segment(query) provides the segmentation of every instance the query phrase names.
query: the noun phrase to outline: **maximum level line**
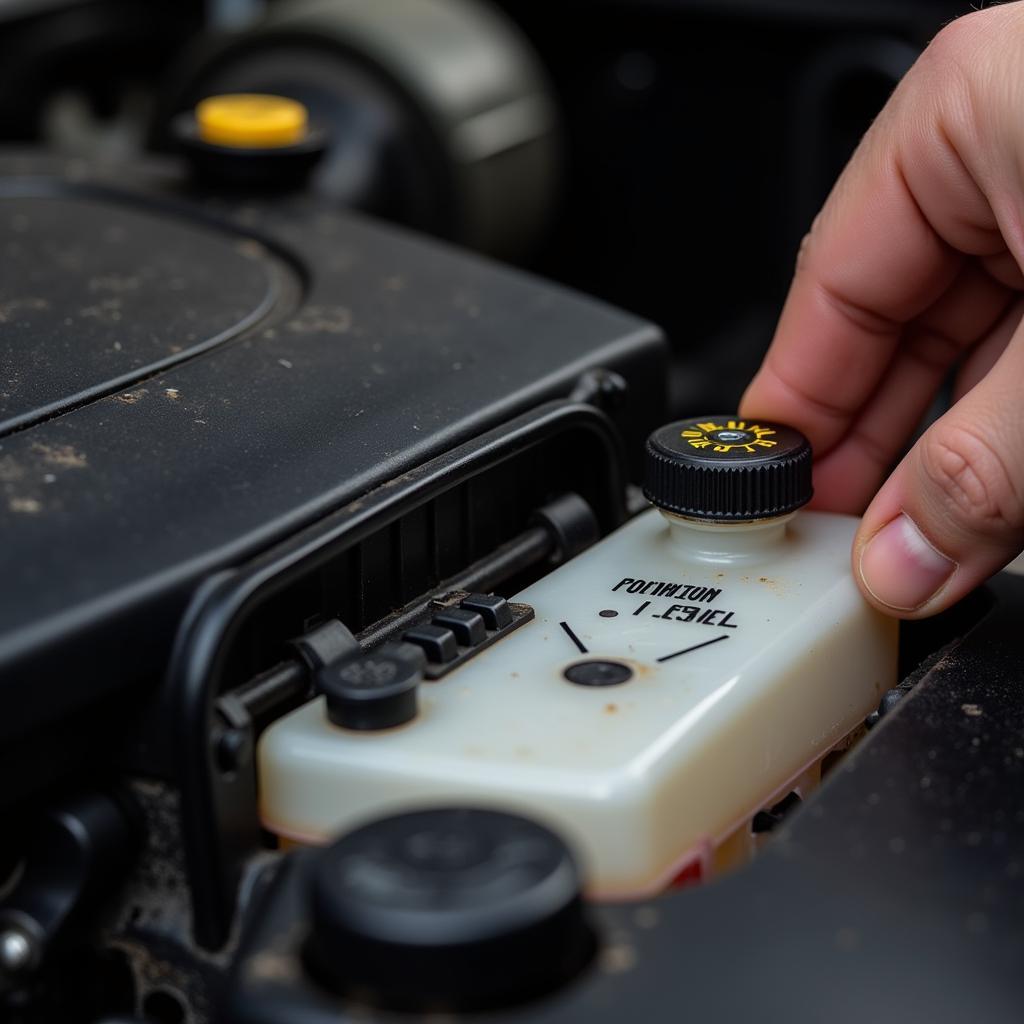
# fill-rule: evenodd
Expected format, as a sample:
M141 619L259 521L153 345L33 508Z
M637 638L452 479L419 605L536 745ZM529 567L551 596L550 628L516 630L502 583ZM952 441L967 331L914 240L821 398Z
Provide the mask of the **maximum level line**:
M723 640L729 639L729 635L725 634L662 657L655 660L660 663L665 662L680 656Z

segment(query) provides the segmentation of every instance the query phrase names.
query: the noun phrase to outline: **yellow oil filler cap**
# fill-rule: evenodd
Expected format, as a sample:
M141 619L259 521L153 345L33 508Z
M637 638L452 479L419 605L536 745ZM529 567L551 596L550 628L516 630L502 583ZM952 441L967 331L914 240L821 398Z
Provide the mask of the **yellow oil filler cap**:
M302 142L306 139L308 130L308 113L304 104L289 98L270 94L241 93L211 96L200 101L195 108L195 118L199 140L208 144L235 149L270 149L288 147Z

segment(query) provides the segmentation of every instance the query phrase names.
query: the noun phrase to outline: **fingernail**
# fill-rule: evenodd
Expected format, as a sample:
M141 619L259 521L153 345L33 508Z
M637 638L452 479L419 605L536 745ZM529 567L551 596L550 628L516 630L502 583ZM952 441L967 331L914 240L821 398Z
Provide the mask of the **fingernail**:
M911 611L920 607L936 594L956 569L957 564L934 548L908 516L903 512L878 532L863 548L860 559L860 573L865 586L878 602L898 611Z

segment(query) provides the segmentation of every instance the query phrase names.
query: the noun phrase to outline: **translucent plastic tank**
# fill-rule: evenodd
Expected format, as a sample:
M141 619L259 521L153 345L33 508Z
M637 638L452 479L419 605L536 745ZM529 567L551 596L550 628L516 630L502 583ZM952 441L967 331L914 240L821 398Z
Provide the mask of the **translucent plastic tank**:
M420 684L418 716L397 728L357 732L330 723L321 697L280 720L264 733L258 753L264 826L287 840L317 844L368 818L400 809L456 803L517 810L548 824L576 845L594 895L615 897L655 892L679 876L692 877L744 856L755 844L750 825L755 815L794 791L803 796L814 785L822 759L855 733L896 678L896 624L865 604L849 572L849 552L857 521L851 517L792 509L808 500L810 451L776 479L751 482L712 480L713 501L701 489L707 481L684 487L673 469L664 483L655 450L646 490L666 511L650 510L514 598L533 607L536 618L436 682ZM749 428L735 420L703 420L699 437L736 434L769 440L785 428ZM781 459L777 446L753 446L743 467ZM682 516L673 510L708 511L686 505L695 489L711 514ZM663 428L683 439L689 423ZM694 450L698 462L715 454Z

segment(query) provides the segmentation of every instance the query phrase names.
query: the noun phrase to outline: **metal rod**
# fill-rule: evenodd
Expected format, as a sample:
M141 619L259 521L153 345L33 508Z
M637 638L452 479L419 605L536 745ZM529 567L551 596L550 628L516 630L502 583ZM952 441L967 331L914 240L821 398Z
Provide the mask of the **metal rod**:
M460 574L441 583L429 593L415 599L399 611L372 625L356 636L363 647L373 647L401 632L424 614L435 597L449 591L479 591L488 592L499 582L552 556L556 541L544 526L536 526L474 563Z
M471 565L461 573L444 581L428 593L420 596L399 611L358 634L357 638L363 647L373 647L403 631L427 611L431 601L440 593L456 590L489 592L497 583L552 556L555 546L554 538L544 526L538 524ZM299 659L292 659L278 664L225 695L242 706L247 714L257 722L264 715L280 708L282 704L300 700L307 695L310 685L307 668Z

